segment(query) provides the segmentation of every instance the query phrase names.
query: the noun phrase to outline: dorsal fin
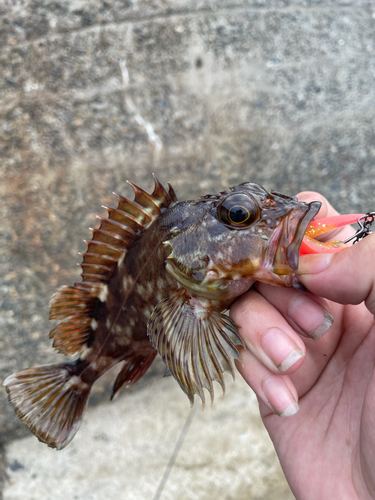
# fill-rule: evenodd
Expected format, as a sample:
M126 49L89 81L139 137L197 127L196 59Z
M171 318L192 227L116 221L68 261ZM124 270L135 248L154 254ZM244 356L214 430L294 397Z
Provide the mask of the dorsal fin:
M151 195L140 188L130 183L135 193L134 201L117 194L119 200L117 209L104 207L108 209L108 218L99 217L100 221L99 228L93 230L93 238L87 242L87 251L83 253L82 272L82 283L76 283L72 286L62 286L52 297L50 303L50 318L59 320L59 325L51 331L50 337L54 339L54 347L63 354L74 354L82 351L86 346L95 326L93 322L94 314L98 300L105 301L106 285L118 266L124 259L127 250L141 235L149 225L154 220L161 214L162 209L168 208L170 204L178 201L170 184L168 192L154 174L155 188Z
M178 201L177 198L176 194L172 186L168 183L169 191L169 195L172 201L172 202L176 202Z
M61 353L72 355L84 349L92 332L91 324L95 308L97 301L97 297L93 297L91 291L79 288L75 286L62 286L58 290L51 298L49 315L50 319L56 319L60 323L50 333L50 338L53 338L53 347Z
M93 239L87 242L88 246L87 252L83 254L82 272L83 282L86 282L86 274L95 274L106 277L102 282L109 279L120 260L124 257L124 253L144 231L149 224L160 215L162 209L177 201L173 188L169 184L169 193L164 187L153 173L155 184L153 194L149 194L137 186L129 183L133 187L135 194L134 201L117 194L118 202L118 208L108 208L108 218L100 218L100 227L93 230ZM87 265L93 266L88 270Z

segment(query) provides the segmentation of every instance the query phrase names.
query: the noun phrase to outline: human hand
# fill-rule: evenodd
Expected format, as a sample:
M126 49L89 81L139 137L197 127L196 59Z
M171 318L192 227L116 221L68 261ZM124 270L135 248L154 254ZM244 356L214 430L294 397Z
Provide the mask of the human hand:
M301 256L298 277L309 292L275 287L259 283L236 302L231 309L231 317L240 327L240 333L247 347L242 353L243 365L237 364L240 373L257 394L262 418L273 442L286 477L293 492L298 500L375 499L375 321L375 233L346 250L332 254ZM323 204L317 218L338 214L318 193L304 192L297 197L305 201L320 200ZM344 240L351 234L352 228L341 229L334 238ZM278 415L290 417L281 419Z

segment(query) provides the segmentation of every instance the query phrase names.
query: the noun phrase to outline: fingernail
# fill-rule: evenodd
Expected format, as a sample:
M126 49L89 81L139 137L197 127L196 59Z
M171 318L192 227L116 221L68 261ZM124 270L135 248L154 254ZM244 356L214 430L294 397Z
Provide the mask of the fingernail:
M316 274L321 272L325 270L329 266L334 255L333 253L327 253L323 254L317 254L311 255L301 256L299 263L297 274Z
M271 328L264 333L261 339L262 348L265 353L271 360L277 369L282 373L288 370L295 362L304 357L304 353L286 333L277 328Z
M282 378L276 375L272 375L263 381L262 386L263 391L269 406L270 406L273 412L282 417L291 416L299 411L299 405Z
M315 340L320 339L329 329L333 323L333 317L329 311L324 308L308 296L303 294L300 294L293 298L288 307L287 313L292 320L306 335Z

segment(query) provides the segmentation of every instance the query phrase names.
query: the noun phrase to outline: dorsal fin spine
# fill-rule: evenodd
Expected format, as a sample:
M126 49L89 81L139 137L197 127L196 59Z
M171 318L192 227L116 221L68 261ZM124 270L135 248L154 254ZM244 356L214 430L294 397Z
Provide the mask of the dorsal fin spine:
M72 354L83 351L92 332L91 325L98 300L104 300L107 292L107 283L117 268L122 262L128 249L145 230L161 213L161 208L167 208L176 198L173 190L169 185L169 194L154 175L155 187L151 195L131 183L135 193L135 200L130 200L117 194L118 202L117 208L104 207L108 212L108 218L99 217L100 221L99 228L93 229L93 238L87 242L87 251L81 254L83 258L81 265L82 271L82 282L76 283L72 286L61 287L53 296L50 303L50 318L59 320L59 325L53 329L50 335L54 340L54 345L56 349L65 354Z
M86 253L80 253L80 254L84 259L83 263L86 264L96 264L105 260L107 265L111 265L111 269L113 269L113 265L117 262L117 260L107 255L100 255L100 262L98 254L89 252L84 252Z
M172 186L168 183L169 189L169 195L173 203L174 202L178 202L177 197L174 190Z
M127 248L130 238L124 238L120 235L112 232L105 231L101 229L94 229L90 228L93 233L93 241L100 241L103 243L109 244L112 246L118 247L122 250Z
M122 224L129 226L132 230L137 232L143 230L143 226L142 222L137 219L136 217L131 214L124 212L123 210L107 207L103 205L103 206L108 212L108 217L113 220Z
M130 184L134 190L135 196L134 202L138 203L140 206L143 206L147 213L156 216L160 215L160 210L159 205L154 198L145 191L134 184L128 181L129 186Z
M99 290L94 289L99 285L96 283L76 282L74 284L75 289L76 287L78 291L79 290L83 290L89 292L93 295L91 296L96 296L96 294L100 294L101 287L100 286Z
M170 205L171 201L173 201L161 182L160 181L155 174L152 174L154 179L155 186L152 195L151 195L160 208L166 208Z
M130 237L133 237L137 234L130 227L114 220L113 220L99 216L97 216L98 220L99 218L101 222L100 228L103 228L103 230L117 231L119 232L120 231L124 234L129 234ZM109 228L106 227L109 226Z
M131 200L116 193L113 194L117 197L119 201L118 210L131 215L141 224L143 225L148 222L149 222L153 219L152 215L148 212L144 206L133 200Z
M108 277L104 275L93 274L85 273L81 273L81 274L83 281L96 282L103 283L108 282Z
M75 281L74 286L78 288L82 288L89 291L93 297L98 297L102 291L103 287L106 283L99 282L101 283L87 281L83 281L81 282L76 282Z
M118 247L99 240L90 240L85 242L88 244L88 249L92 250L92 247L97 250L93 252L102 255L110 255L115 257L119 257L122 253L123 249L118 248Z
M112 269L109 267L104 265L98 264L86 264L82 263L80 264L76 264L81 266L84 273L86 268L90 273L94 273L100 274L104 273L105 274L111 273Z

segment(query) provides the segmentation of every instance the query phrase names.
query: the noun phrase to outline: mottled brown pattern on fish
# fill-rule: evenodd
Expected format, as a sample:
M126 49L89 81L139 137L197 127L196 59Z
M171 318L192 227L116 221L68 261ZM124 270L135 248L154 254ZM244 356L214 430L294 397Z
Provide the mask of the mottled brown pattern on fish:
M226 309L257 280L281 286L292 286L295 282L294 272L298 264L298 249L307 226L320 207L316 201L308 205L278 193L265 191L262 187L251 183L239 185L217 195L208 195L198 200L178 203L171 185L167 191L155 177L155 189L151 195L133 185L135 196L133 201L118 195L118 208L108 208L108 218L100 218L100 227L94 230L82 263L82 282L60 288L51 299L49 316L59 322L50 334L55 348L63 354L79 354L75 362L29 368L8 377L4 384L18 415L42 441L59 450L68 444L78 429L92 384L107 370L117 363L123 364L114 384L112 396L125 384L135 383L147 370L158 352L174 377L193 404L195 393L205 402L204 388L214 397L213 381L217 381L225 391L223 374L226 370L234 375L233 359L240 359L237 347L243 343L236 326L225 313Z
M93 317L95 328L87 344L87 352L84 356L85 361L88 365L84 372L84 380L88 383L93 383L103 372L124 359L135 357L146 357L156 353L147 335L147 322L154 308L164 295L169 291L177 288L176 282L165 270L166 249L161 245L160 235L151 227L145 237L149 245L145 246L137 243L129 250L126 258L108 282L104 301L99 300Z
M147 336L147 322L153 309L165 294L177 287L175 280L165 271L166 250L162 244L162 236L155 227L151 227L141 240L137 242L128 252L126 258L108 283L108 289L104 302L99 301L94 317L97 324L96 332L89 341L88 345L93 351L97 355L123 359L134 354L148 354L154 350Z

